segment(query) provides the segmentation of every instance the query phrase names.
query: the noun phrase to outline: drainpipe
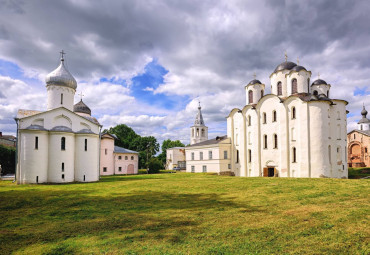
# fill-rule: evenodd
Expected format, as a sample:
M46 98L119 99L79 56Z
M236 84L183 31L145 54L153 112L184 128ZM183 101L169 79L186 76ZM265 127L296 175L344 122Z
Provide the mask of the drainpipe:
M15 162L15 172L14 179L12 183L14 183L16 181L18 166L18 143L19 139L17 138L19 138L18 134L19 130L19 120L18 118L14 118L14 119L16 122L17 127L16 140L16 145Z
M101 130L103 126L101 124L99 127L99 140L98 155L98 180L100 180L100 168L101 152Z

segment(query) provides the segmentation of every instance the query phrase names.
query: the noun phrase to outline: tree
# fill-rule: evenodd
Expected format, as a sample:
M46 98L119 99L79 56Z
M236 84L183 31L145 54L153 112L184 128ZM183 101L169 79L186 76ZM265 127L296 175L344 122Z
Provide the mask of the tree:
M15 172L15 159L16 149L12 147L0 145L0 164L2 169L2 173L0 173L4 175L9 174L14 174Z
M106 130L103 131L112 134L114 134L118 137L115 141L115 145L126 148L127 149L133 150L137 150L136 145L138 143L134 142L139 139L140 139L140 136L131 128L124 124L121 124Z
M161 154L158 155L159 160L161 161L164 166L166 163L166 150L170 148L177 147L185 147L185 146L181 141L177 140L173 141L169 139L162 141L162 150Z

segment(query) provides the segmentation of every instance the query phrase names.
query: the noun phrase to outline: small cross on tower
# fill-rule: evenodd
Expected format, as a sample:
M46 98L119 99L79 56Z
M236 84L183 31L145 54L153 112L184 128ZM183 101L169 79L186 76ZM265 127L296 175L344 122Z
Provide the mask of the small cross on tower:
M60 52L61 56L61 60L64 61L64 55L66 54L63 50Z
M318 79L320 79L320 73L318 71Z
M79 97L80 96L82 102L82 97L85 95L82 94L82 90L79 95L78 93Z
M285 56L285 60L287 63L288 56L286 50L284 54Z
M299 57L297 57L297 65L299 65Z
M253 75L254 79L256 79L256 72L254 72Z

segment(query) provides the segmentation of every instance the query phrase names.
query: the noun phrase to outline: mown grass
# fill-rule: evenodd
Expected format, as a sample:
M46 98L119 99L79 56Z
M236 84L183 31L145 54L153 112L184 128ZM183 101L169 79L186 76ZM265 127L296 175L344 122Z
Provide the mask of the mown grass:
M95 183L60 185L16 185L8 181L0 181L0 254L7 254L261 254L369 254L369 180L262 178L241 178L200 174L177 173L166 174L103 177L100 182Z

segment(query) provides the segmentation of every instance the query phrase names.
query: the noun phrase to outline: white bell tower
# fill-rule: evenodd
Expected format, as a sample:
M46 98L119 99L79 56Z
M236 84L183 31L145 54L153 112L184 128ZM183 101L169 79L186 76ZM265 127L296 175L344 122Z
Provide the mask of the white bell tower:
M200 103L199 101L198 111L194 124L191 128L191 134L190 145L202 142L208 140L208 128L209 127L205 126L204 121L202 115Z

